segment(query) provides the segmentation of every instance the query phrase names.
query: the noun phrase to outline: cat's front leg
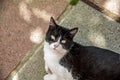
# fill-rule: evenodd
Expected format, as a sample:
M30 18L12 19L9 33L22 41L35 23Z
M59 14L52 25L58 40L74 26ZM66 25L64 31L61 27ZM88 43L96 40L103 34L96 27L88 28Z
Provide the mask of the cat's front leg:
M52 74L47 74L44 76L44 80L58 80L56 75Z
M51 74L52 74L52 72L48 66L46 62L45 63L45 69L46 73Z

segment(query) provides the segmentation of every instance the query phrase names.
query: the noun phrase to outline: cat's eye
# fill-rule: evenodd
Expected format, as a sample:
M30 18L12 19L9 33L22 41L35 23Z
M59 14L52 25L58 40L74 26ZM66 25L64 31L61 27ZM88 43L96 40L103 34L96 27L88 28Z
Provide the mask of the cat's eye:
M53 35L51 35L51 39L54 40L55 40L55 36Z
M62 44L66 43L66 40L62 40L61 43L64 43Z

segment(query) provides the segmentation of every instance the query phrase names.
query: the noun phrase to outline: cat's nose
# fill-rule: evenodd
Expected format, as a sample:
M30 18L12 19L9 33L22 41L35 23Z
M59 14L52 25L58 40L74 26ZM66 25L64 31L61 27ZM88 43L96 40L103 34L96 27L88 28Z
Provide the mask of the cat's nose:
M54 48L56 48L60 45L58 44L56 44L55 43Z

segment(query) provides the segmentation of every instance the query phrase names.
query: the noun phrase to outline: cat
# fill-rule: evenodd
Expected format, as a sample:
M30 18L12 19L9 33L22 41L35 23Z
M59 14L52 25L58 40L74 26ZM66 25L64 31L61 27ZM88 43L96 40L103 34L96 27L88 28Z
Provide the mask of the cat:
M47 73L44 77L44 80L120 80L120 54L119 54L115 52L97 47L91 46L84 46L73 41L73 39L76 33L78 32L78 28L74 28L70 29L65 28L57 24L53 18L54 17L51 17L48 31L47 31L44 44L44 55L45 65L45 69Z

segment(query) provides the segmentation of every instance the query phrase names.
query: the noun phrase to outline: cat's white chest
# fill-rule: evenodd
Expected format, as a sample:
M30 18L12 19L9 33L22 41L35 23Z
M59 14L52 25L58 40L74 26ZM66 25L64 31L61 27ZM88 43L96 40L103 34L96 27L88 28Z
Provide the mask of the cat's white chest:
M49 67L53 74L56 75L58 80L73 80L72 76L70 72L68 72L67 68L65 68L59 64L59 60L65 55L64 51L62 52L61 50L60 53L51 49L50 48L48 44L48 43L45 42L44 47L44 57L46 66Z

